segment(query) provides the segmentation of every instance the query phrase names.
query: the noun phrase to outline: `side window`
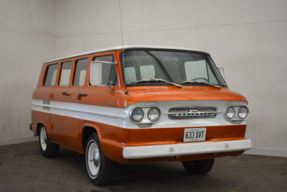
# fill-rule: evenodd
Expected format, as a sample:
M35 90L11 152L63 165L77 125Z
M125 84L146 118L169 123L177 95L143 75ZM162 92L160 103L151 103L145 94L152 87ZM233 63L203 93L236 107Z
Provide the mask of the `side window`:
M44 86L54 86L56 82L57 75L58 69L58 64L52 64L54 65L49 65L47 69L47 70L44 82Z
M69 62L65 62L62 64L60 78L59 86L69 86L70 77L71 73L72 63L70 60Z
M81 60L77 60L75 68L75 70L73 84L75 86L83 86L85 81L87 67L88 63L88 59L83 59Z
M102 85L116 85L117 83L117 75L116 66L113 64L102 64ZM113 62L114 60L114 56L112 55L107 55L109 56L104 56L96 57L95 56L94 61L96 60L101 61L106 61Z

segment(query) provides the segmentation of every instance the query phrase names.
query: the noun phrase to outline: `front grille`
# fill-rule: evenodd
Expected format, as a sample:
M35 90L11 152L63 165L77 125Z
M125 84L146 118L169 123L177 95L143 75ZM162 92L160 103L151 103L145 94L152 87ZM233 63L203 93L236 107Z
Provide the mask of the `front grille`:
M169 109L168 114L169 119L179 120L184 119L192 119L211 118L215 118L217 114L216 108L214 107L184 107L182 108L173 108Z

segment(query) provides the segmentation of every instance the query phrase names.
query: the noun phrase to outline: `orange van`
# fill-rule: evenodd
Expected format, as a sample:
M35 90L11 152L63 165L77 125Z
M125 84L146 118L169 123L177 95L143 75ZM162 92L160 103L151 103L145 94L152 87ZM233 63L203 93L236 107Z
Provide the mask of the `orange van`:
M106 185L112 181L118 164L128 165L164 161L181 161L187 172L194 174L206 174L212 169L215 158L219 157L239 155L252 147L251 140L245 138L246 122L249 112L248 103L245 97L228 89L224 80L209 54L205 52L184 48L144 46L121 46L74 55L50 61L43 64L37 87L33 93L32 108L32 121L30 128L39 138L39 143L42 154L46 157L53 157L57 155L60 145L85 155L86 165L88 176L95 185Z

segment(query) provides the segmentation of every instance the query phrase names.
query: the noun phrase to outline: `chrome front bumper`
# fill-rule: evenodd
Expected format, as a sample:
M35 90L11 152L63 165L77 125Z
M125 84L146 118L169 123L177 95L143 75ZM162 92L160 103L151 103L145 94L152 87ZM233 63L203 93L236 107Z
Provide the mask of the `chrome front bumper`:
M211 153L226 152L241 151L248 150L252 148L252 144L250 139L245 139L243 140L222 141L214 142L197 142L189 143L175 144L161 145L143 146L125 147L123 150L123 157L126 159L141 159L145 158L166 157L174 156L191 155Z

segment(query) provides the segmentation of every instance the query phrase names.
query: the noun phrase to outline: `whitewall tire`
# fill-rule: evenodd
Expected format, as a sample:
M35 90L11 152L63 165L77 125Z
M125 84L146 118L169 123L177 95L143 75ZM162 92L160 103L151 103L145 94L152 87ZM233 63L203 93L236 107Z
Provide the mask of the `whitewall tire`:
M42 124L39 129L39 141L40 149L43 155L43 156L48 157L55 157L58 153L59 149L59 145L56 144L50 141L47 134L45 127Z
M98 136L96 132L90 136L90 137L87 142L86 147L85 156L87 172L91 181L96 185L99 186L107 185L111 183L114 179L115 174L116 172L117 164L114 162L106 158L105 157L102 152Z

